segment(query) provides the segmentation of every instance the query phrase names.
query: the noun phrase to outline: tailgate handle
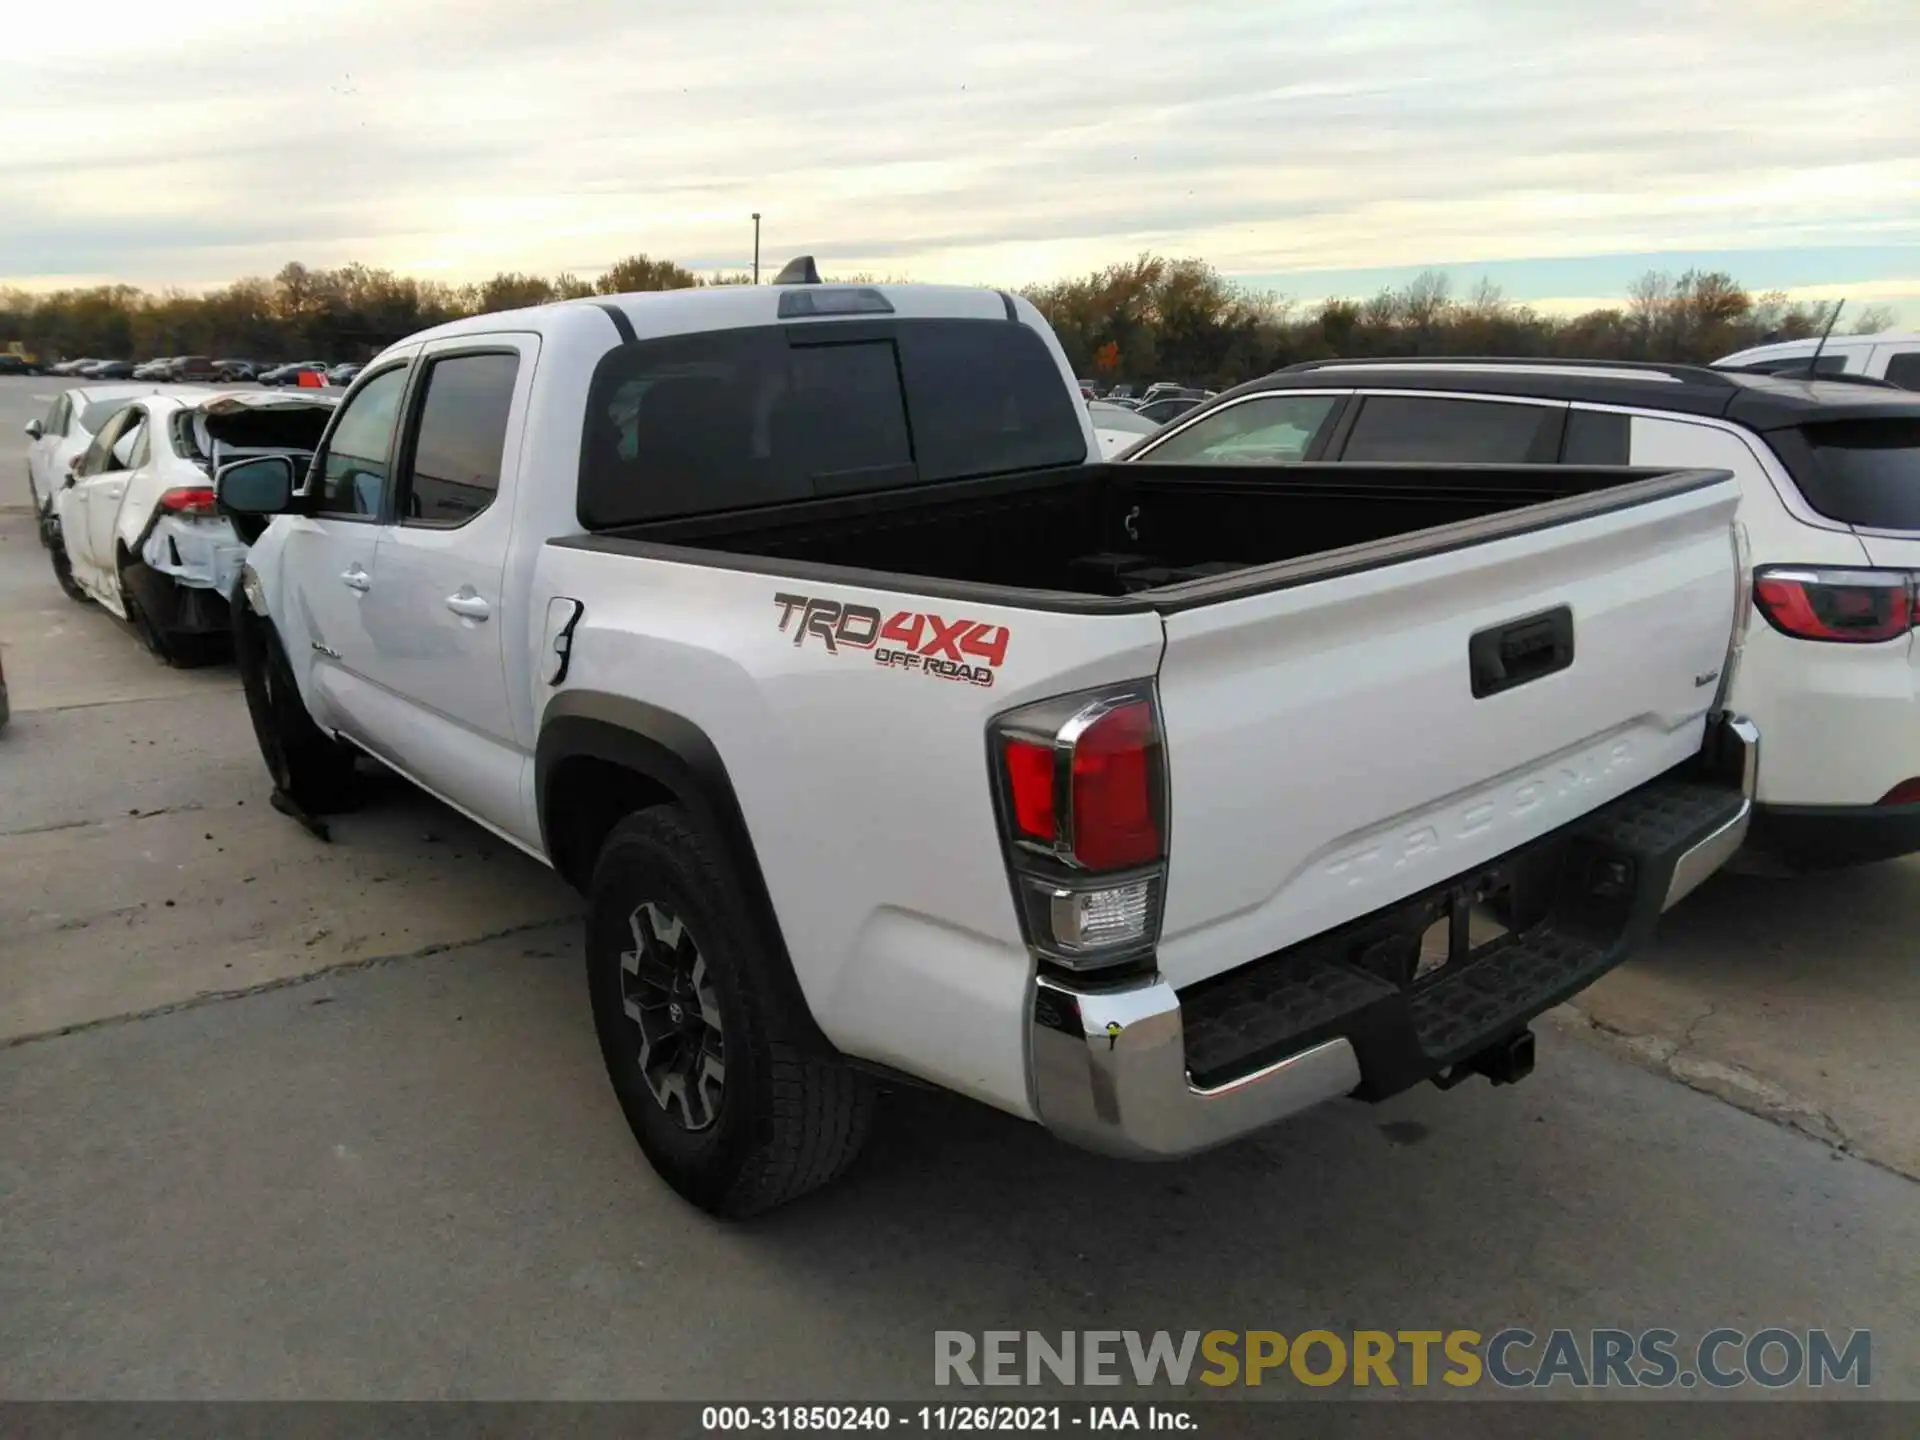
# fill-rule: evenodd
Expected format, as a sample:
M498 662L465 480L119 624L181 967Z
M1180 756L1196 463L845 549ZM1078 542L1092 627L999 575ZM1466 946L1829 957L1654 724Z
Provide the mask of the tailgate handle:
M1556 609L1504 623L1478 632L1470 637L1469 656L1472 693L1475 698L1484 698L1569 668L1574 658L1573 611L1566 605Z

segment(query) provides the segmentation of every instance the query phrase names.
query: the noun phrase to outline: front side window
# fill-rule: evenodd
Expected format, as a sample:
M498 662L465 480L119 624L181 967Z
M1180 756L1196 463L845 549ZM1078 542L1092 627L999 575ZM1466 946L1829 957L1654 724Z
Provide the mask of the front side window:
M54 402L43 427L50 436L66 436L72 417L72 406L70 396L63 392Z
M313 503L317 513L348 517L373 518L379 514L388 473L390 451L406 379L406 366L398 366L369 381L341 410L314 480Z
M457 525L486 509L499 488L506 432L520 359L515 352L454 356L433 362L427 370L407 474L402 479L400 517L403 524Z
M1208 413L1137 458L1143 463L1268 464L1300 462L1342 399L1334 393L1259 396Z
M1375 396L1366 398L1341 457L1346 462L1399 462L1500 464L1553 463L1557 458L1561 409L1555 407L1419 396Z

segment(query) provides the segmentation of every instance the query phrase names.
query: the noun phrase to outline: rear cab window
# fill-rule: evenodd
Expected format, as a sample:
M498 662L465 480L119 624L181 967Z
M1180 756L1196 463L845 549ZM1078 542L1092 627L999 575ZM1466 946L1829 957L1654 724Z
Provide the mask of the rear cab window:
M1088 457L1077 392L1064 381L1043 339L1026 325L998 320L914 319L881 321L824 321L712 331L630 342L602 358L589 391L578 496L578 517L589 530L807 499L1083 463Z

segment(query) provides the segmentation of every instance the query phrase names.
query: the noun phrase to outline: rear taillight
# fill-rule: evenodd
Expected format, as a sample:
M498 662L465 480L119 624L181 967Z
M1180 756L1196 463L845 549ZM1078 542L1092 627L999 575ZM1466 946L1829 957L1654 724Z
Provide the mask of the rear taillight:
M1773 628L1794 638L1838 643L1879 643L1904 637L1915 627L1915 578L1909 571L1796 567L1764 567L1755 572L1753 590L1754 606Z
M1920 804L1920 776L1902 781L1886 793L1876 804L1881 806L1896 805L1911 805Z
M214 490L210 487L176 487L164 491L159 498L158 505L161 510L173 514L196 515L214 515L217 511Z
M1134 686L1061 697L1003 715L992 725L990 744L1006 848L1025 933L1036 954L1069 968L1084 969L1127 962L1150 952L1158 936L1166 857L1166 779L1159 722L1150 688Z

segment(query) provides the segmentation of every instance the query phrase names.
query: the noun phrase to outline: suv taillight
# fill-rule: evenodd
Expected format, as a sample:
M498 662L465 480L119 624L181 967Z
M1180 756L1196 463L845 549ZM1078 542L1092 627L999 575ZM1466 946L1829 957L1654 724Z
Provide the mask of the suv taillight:
M1881 569L1782 566L1757 569L1753 587L1754 606L1773 628L1793 638L1840 643L1879 643L1903 637L1914 627L1916 618L1915 577L1911 572Z
M990 750L1007 855L1025 936L1037 955L1071 969L1087 969L1128 962L1149 953L1157 940L1165 878L1167 781L1157 709L1150 686L1139 685L1064 696L999 716L990 729Z

